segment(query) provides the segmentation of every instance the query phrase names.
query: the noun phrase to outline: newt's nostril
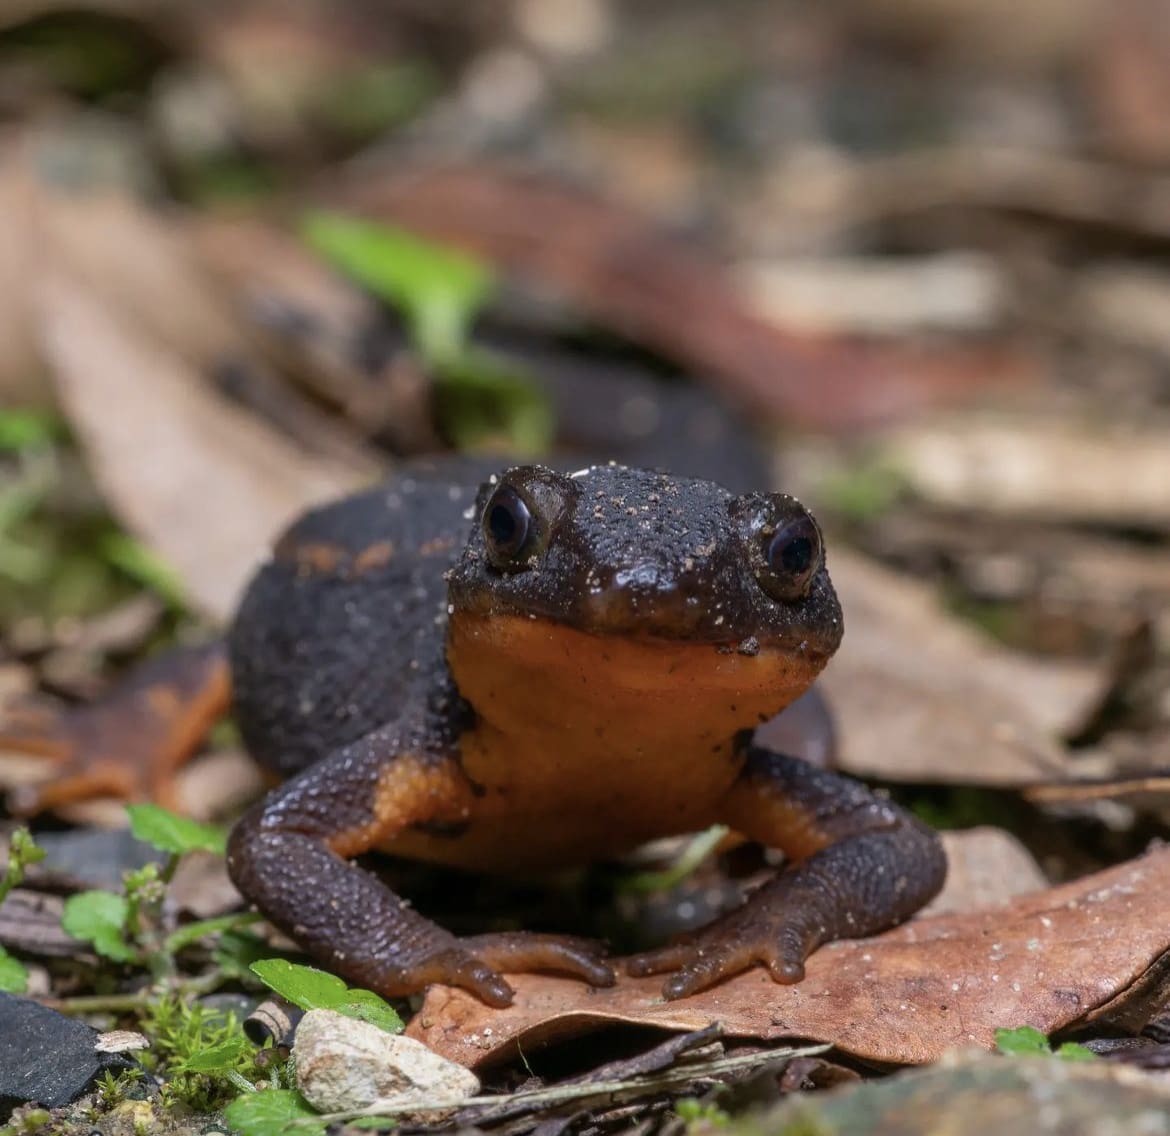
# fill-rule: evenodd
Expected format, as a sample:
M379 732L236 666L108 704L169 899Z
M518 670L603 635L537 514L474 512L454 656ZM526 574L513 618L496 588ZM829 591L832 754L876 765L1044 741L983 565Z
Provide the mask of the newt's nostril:
M613 577L613 584L619 588L654 588L658 586L660 577L660 566L653 561L642 560L629 567L616 570Z

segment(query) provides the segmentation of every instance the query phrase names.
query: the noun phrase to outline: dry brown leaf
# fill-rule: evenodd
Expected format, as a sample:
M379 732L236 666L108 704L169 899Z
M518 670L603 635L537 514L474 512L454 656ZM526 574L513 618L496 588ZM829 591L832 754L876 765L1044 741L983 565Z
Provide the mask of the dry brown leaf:
M1170 429L1121 429L1081 428L1047 417L1039 419L931 424L901 433L889 445L889 459L907 480L912 491L932 504L949 509L1110 526L1132 525L1162 529L1170 528Z
M922 912L923 917L971 911L1005 903L1015 897L1044 889L1049 882L1036 860L1020 840L1007 831L989 826L981 826L966 830L940 833L948 861L947 877L943 889Z
M1023 897L1001 907L965 914L919 919L876 938L832 944L813 954L803 983L780 987L758 968L700 994L670 1003L660 999L661 978L621 979L613 989L592 991L568 979L533 975L509 977L517 993L513 1006L495 1011L463 991L434 986L407 1031L445 1056L476 1067L604 1026L622 1023L691 1031L718 1020L730 1035L772 1040L791 1038L824 1041L868 1061L915 1064L934 1060L949 1048L969 1044L992 1047L996 1028L1029 1024L1048 1034L1067 1027L1134 986L1170 949L1170 849L1162 848L1142 858L1060 887Z
M1082 714L1099 680L1091 669L1078 665L1031 661L984 638L976 630L943 612L928 588L839 548L829 553L829 569L845 610L844 642L820 682L838 716L841 768L856 774L894 780L1010 786L1069 777L1070 765L1058 737Z
M256 419L234 407L207 389L197 371L170 347L164 347L111 311L85 286L64 276L45 279L37 294L37 325L64 407L87 452L95 476L112 508L134 533L177 570L192 601L211 616L223 619L230 613L242 585L276 531L308 505L353 489L364 472L307 456Z
M6 251L0 262L0 389L6 400L44 403L52 400L38 379L43 375L35 325L36 279L62 270L98 291L111 308L131 312L137 325L175 346L186 357L205 365L237 352L240 341L229 314L198 274L179 229L137 205L124 194L101 188L89 191L55 183L44 170L51 165L41 150L52 146L34 130L10 133L0 140L0 245Z
M30 320L27 287L37 255L37 227L35 221L35 186L14 158L16 148L9 142L0 140L0 246L4 251L0 258L0 405L46 406L52 403L51 392L42 372L38 348Z
M875 335L887 337L927 333L985 333L1004 324L1009 289L1003 267L989 257L971 252L942 252L921 257L793 258L755 260L736 265L736 277L757 312L794 331L826 335Z
M1088 91L1100 126L1100 141L1129 161L1161 166L1170 155L1170 81L1165 64L1170 46L1170 10L1163 0L1115 0L1105 8L1105 16L1084 57Z

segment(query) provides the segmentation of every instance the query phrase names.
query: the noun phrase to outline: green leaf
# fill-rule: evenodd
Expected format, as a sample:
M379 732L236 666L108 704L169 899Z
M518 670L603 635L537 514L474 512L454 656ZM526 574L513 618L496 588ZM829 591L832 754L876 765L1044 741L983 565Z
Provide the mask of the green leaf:
M13 831L8 841L7 858L3 874L0 878L0 901L1 903L11 890L23 881L26 867L42 861L46 855L43 849L36 845L28 829L22 826Z
M106 560L136 583L148 587L164 600L176 608L183 608L186 599L182 582L173 569L146 546L129 535L118 530L111 530L100 539L100 551Z
M494 278L490 269L479 261L460 252L424 240L404 230L331 213L315 213L305 219L302 230L309 245L345 274L404 312L417 348L432 365L455 358L463 351L471 323L494 289Z
M329 1009L353 1018L366 1021L390 1032L399 1032L404 1025L396 1012L375 993L365 990L348 987L341 979L315 968L294 964L282 959L265 959L252 964L250 970L276 993L303 1009Z
M1098 1060L1098 1055L1084 1045L1072 1042L1067 1042L1060 1045L1054 1052L1056 1057L1063 1060L1076 1062L1093 1061Z
M323 1136L327 1126L323 1120L312 1123L319 1116L298 1092L286 1088L241 1095L224 1109L224 1117L228 1124L242 1136L288 1136L292 1133L301 1133L307 1136ZM294 1128L289 1126L292 1121L300 1121Z
M0 947L0 991L15 994L22 994L27 990L28 974L27 969L16 959Z
M126 898L104 891L86 891L70 897L65 902L62 924L67 933L73 937L90 943L98 954L116 961L128 962L136 958L136 952L126 940L125 929L128 907Z
M1014 1056L1026 1056L1049 1055L1051 1051L1047 1037L1039 1030L1030 1026L1024 1026L1012 1029L999 1028L995 1032L996 1047L1002 1054Z
M692 837L683 848L673 863L661 871L638 872L618 884L621 891L637 894L651 894L668 890L677 886L695 872L714 852L727 835L729 828L723 825L714 825Z
M224 1042L192 1054L175 1064L177 1070L183 1072L193 1072L212 1073L233 1069L242 1054L252 1046L243 1035L237 1035Z
M348 988L342 980L333 975L314 968L292 963L282 959L273 958L257 961L249 969L267 986L282 997L303 1009L322 1008L332 1008L335 1002L344 996Z
M1063 1060L1078 1062L1096 1060L1098 1056L1085 1046L1075 1043L1063 1043L1053 1052L1048 1039L1039 1029L1028 1026L1013 1029L997 1029L995 1034L997 1049L1004 1054L1014 1056L1055 1056Z
M6 410L0 413L0 452L10 452L43 447L62 437L64 433L62 420L54 415L32 410Z
M182 854L196 850L204 850L223 855L226 847L226 831L221 827L205 824L180 816L154 804L127 805L133 836L164 852L175 854Z
M349 988L342 1000L329 1007L347 1016L364 1021L390 1033L400 1032L403 1028L403 1023L399 1015L376 993L363 989Z

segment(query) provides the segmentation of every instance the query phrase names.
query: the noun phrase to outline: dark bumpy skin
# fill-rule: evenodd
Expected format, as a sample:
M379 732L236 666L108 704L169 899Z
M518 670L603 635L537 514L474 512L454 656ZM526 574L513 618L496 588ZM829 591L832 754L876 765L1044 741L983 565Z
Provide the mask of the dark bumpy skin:
M436 470L415 466L383 486L308 515L282 537L245 597L229 640L237 714L250 751L291 780L250 811L231 834L228 867L242 893L325 964L383 994L404 994L435 980L460 985L499 1006L512 998L500 970L555 969L604 985L613 975L589 943L555 936L503 935L458 939L425 920L351 859L371 848L484 871L527 871L617 854L651 838L722 822L789 855L793 864L739 909L685 941L631 960L634 973L670 972L666 997L686 995L760 961L783 983L800 979L806 956L824 941L873 933L909 916L938 890L946 868L937 838L915 819L852 782L751 743L753 728L802 695L840 642L841 614L822 560L816 524L791 497L755 494L736 497L709 483L619 467L596 467L567 476L539 467L518 467L474 489L482 468L446 463Z
M675 477L661 472L599 465L574 478L538 467L510 471L506 480L543 509L539 512L556 536L536 545L522 570L496 571L489 564L483 527L474 525L458 563L448 578L451 603L462 612L540 617L597 634L629 635L730 645L753 638L816 656L823 664L841 642L841 610L826 571L817 571L800 603L778 603L757 583L761 541L744 539L752 528L752 510L772 499L803 512L791 497L750 493L737 497L712 482ZM498 484L484 485L475 504L480 515Z

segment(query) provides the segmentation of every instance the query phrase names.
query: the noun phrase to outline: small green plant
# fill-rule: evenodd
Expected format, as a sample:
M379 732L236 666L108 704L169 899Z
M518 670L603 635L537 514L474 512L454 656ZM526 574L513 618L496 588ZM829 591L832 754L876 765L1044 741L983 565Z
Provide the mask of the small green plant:
M167 995L150 1004L142 1017L141 1028L151 1040L151 1049L139 1056L144 1065L164 1078L162 1097L165 1105L181 1104L193 1110L204 1112L219 1108L242 1092L255 1092L258 1086L280 1078L280 1063L258 1064L258 1051L246 1036L234 1014L211 1009L174 995Z
M173 568L139 540L121 530L111 529L102 535L99 542L99 551L105 560L135 583L150 589L175 610L181 610L186 602L186 595L181 579Z
M828 510L846 519L861 522L873 521L891 510L906 493L907 481L904 473L891 457L868 455L852 463L830 472L819 487L819 495L826 504Z
M732 1117L724 1110L712 1102L707 1102L694 1098L681 1098L674 1103L673 1108L678 1117L686 1123L688 1127L725 1128L730 1122Z
M226 848L226 831L220 826L204 824L176 814L154 804L127 805L133 835L161 851L169 853L173 860L167 864L166 877L169 881L177 865L177 858L192 851L205 850L222 856Z
M224 1120L243 1136L289 1136L293 1132L307 1136L323 1136L328 1125L299 1093L290 1089L275 1089L240 1096L224 1109Z
M28 829L21 826L12 833L8 845L4 874L0 881L0 905L8 894L23 881L27 867L44 859L45 853L35 843ZM0 991L19 994L27 990L28 974L27 969L0 946Z
M1030 1026L1024 1026L1011 1029L1001 1028L995 1031L996 1048L1000 1053L1011 1056L1054 1056L1063 1060L1074 1061L1090 1061L1096 1059L1096 1055L1083 1045L1067 1042L1053 1049L1047 1037L1039 1030Z
M392 1033L400 1032L403 1028L401 1018L379 995L367 990L348 987L343 981L335 976L311 967L291 963L282 959L268 959L253 963L250 968L253 974L279 995L303 1009L329 1009L347 1016L370 1023Z
M668 890L679 885L693 874L716 850L728 834L727 825L713 825L691 838L671 865L660 871L637 872L622 880L619 886L622 891L637 894L650 894Z
M14 1136L39 1136L46 1132L52 1119L51 1113L47 1110L39 1107L31 1107L18 1111L13 1117L10 1125L0 1131L0 1136L6 1136L10 1133Z
M179 951L206 936L252 923L259 917L246 913L205 920L168 930L164 909L165 892L183 855L197 849L223 854L227 834L218 827L201 824L150 804L128 806L133 834L168 855L161 867L153 863L124 875L124 895L99 890L85 891L67 899L62 922L67 933L90 944L98 954L113 961L147 967L158 982L172 978L176 971L175 957Z
M61 439L65 433L64 423L58 416L35 410L10 409L0 412L0 452L15 452L46 447Z
M165 860L125 874L123 894L95 890L78 894L67 900L63 922L70 935L89 943L99 955L121 964L148 968L154 978L149 997L130 996L117 1007L138 1013L140 1030L151 1040L152 1048L141 1056L142 1063L164 1080L163 1103L205 1112L217 1109L244 1093L231 1107L231 1123L247 1136L266 1136L294 1117L300 1122L316 1115L302 1099L285 1087L282 1063L273 1059L272 1051L256 1051L234 1015L204 1007L193 998L230 978L261 981L302 1008L329 1008L396 1033L403 1028L400 1018L379 996L367 990L353 989L334 976L278 958L263 958L272 951L262 940L241 930L259 916L242 913L171 928L165 908L166 890L182 856L199 849L222 855L226 844L224 830L179 816L154 805L129 806L133 834L167 855ZM217 933L216 969L201 977L181 979L176 961L178 952L198 939ZM114 1101L126 1090L113 1082L103 1087Z
M468 448L486 440L502 437L514 453L538 453L549 448L556 423L547 397L513 363L474 346L470 339L473 322L496 290L496 279L488 266L464 253L421 239L404 230L332 213L315 213L304 220L303 233L309 245L342 272L403 313L415 348L435 375L436 415L441 429L458 448Z
M464 351L472 322L496 287L491 269L472 257L421 239L405 230L331 213L316 213L306 219L303 232L309 244L349 276L404 313L415 344L427 361L433 364L459 357Z
M96 1084L101 1110L108 1112L128 1100L140 1098L144 1073L142 1069L136 1067L115 1071L107 1069L98 1077Z

